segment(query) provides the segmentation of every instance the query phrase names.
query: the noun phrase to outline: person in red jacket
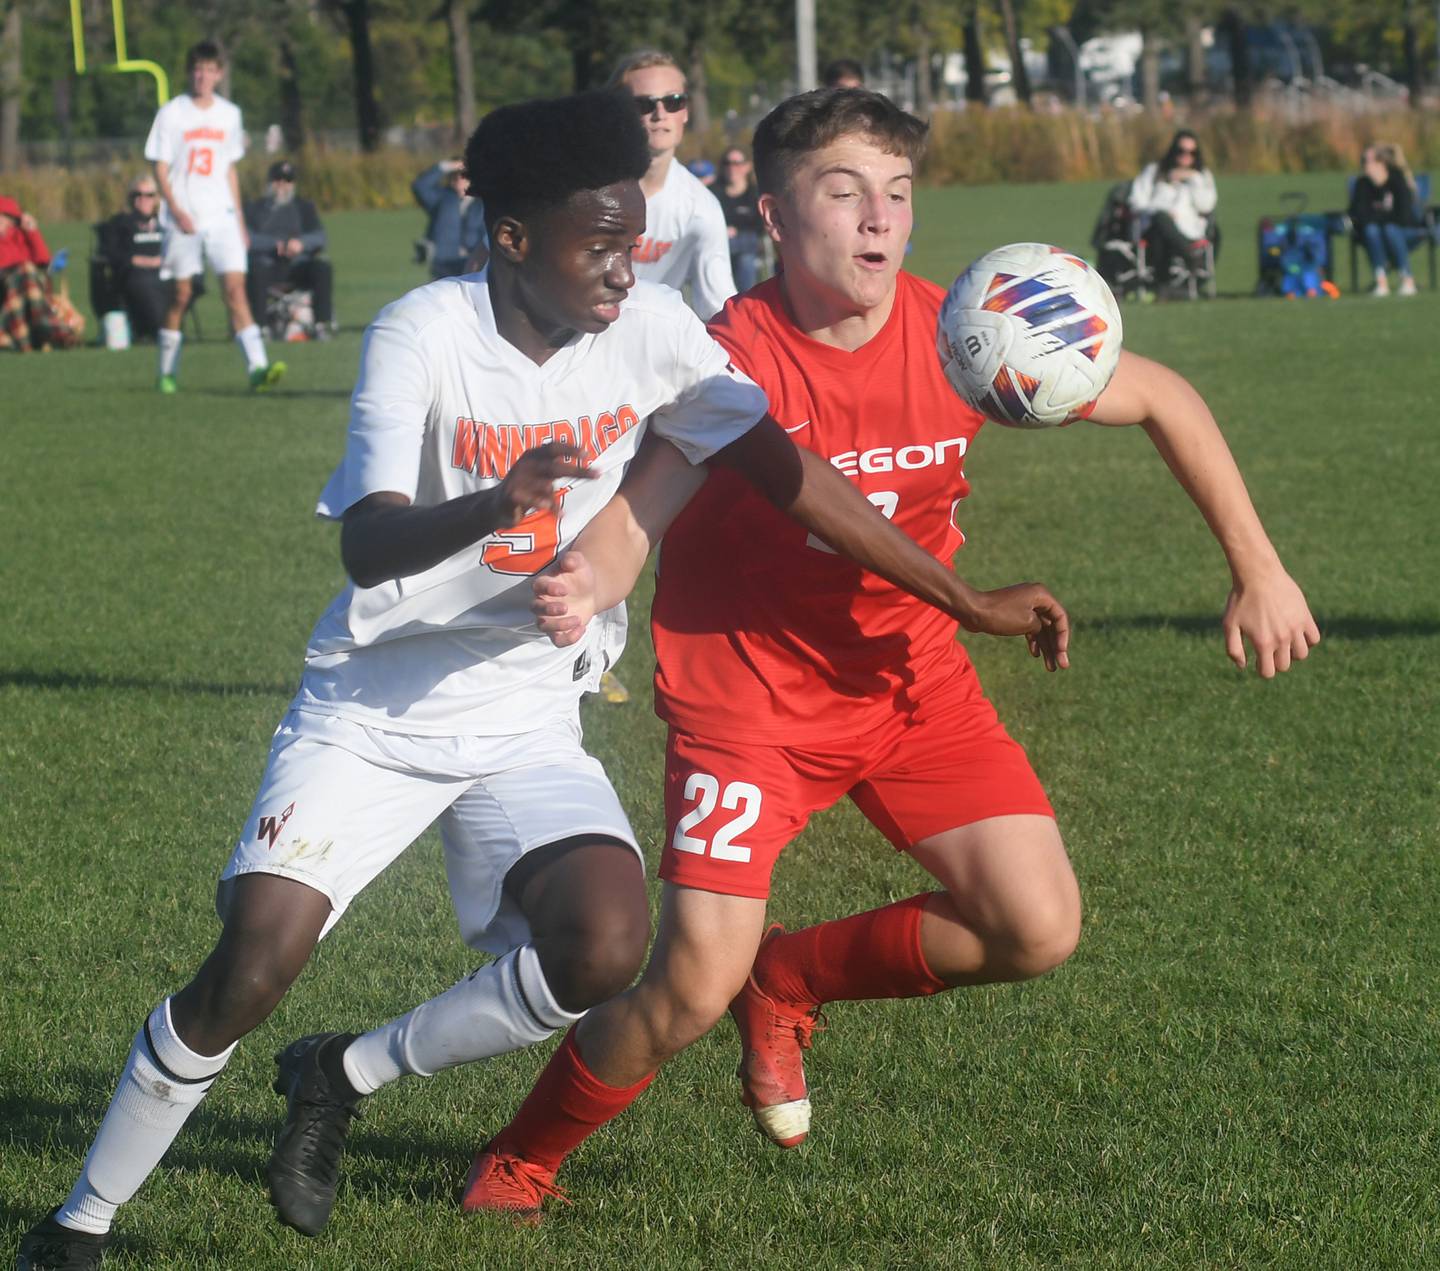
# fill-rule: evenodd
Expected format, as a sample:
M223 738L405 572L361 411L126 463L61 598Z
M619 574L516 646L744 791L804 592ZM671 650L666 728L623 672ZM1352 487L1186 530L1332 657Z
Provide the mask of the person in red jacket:
M51 300L46 270L52 257L33 215L23 212L15 198L0 195L0 349L27 351L73 343L73 336L57 319Z

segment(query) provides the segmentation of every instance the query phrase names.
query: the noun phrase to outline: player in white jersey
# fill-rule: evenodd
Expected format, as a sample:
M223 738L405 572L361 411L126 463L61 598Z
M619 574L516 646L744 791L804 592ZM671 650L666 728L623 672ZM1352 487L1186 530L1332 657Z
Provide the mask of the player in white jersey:
M594 93L503 108L486 117L467 147L466 167L486 207L493 249L488 273L436 281L386 308L366 335L344 460L321 497L320 512L342 518L341 553L351 580L312 633L301 687L275 737L255 804L224 872L218 900L224 926L216 947L187 986L155 1007L136 1035L115 1095L69 1199L23 1238L19 1268L97 1266L115 1213L154 1168L244 1035L268 1016L352 898L437 819L462 936L499 958L429 1002L365 1036L327 1034L303 1038L276 1056L288 1118L267 1173L281 1219L311 1234L329 1219L345 1136L361 1096L404 1074L424 1075L539 1041L628 985L640 968L650 931L642 863L631 829L601 766L580 745L577 698L616 645L602 633L560 650L542 634L529 612L535 574L557 558L615 490L642 437L652 432L691 460L729 464L834 547L979 629L1007 635L1033 631L1059 606L1036 585L978 594L890 524L823 457L796 450L767 412L765 400L673 292L634 284L629 258L644 224L645 136L627 96ZM650 533L678 508L633 508Z
M648 49L622 58L611 75L611 85L622 86L634 97L649 138L650 166L640 184L646 198L646 229L635 250L633 265L637 279L661 283L679 290L689 286L691 305L703 320L711 318L736 291L730 262L729 241L723 211L713 193L674 158L688 120L687 78L670 55Z
M188 92L169 100L157 113L145 146L145 157L154 163L156 179L164 200L161 278L175 283L170 306L157 338L159 362L157 388L164 393L176 392L183 317L192 297L194 279L208 262L218 277L234 335L244 357L250 386L263 392L284 375L284 363L271 365L245 293L248 242L235 164L243 156L245 145L241 112L236 105L214 92L225 71L219 46L205 40L188 50L186 62Z

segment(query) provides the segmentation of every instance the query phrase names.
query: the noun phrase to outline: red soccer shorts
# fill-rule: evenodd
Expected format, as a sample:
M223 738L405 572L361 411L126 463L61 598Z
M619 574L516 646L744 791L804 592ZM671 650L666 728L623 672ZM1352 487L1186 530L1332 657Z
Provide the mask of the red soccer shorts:
M1026 814L1055 815L1022 747L1008 735L968 664L910 714L896 714L864 736L815 746L771 746L709 738L671 729L667 746L665 789L667 836L659 873L668 882L722 894L768 898L772 871L783 848L803 830L810 816L847 795L899 851L947 830L996 816Z

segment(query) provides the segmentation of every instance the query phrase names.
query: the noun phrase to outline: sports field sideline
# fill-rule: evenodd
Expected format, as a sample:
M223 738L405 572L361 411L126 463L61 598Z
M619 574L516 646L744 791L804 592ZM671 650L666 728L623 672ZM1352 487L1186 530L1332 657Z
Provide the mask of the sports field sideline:
M1277 547L1311 600L1325 638L1308 663L1268 684L1226 662L1218 626L1228 578L1208 532L1137 430L1024 434L988 427L970 459L962 570L985 586L1032 576L1054 587L1076 619L1072 671L1047 677L1016 642L968 641L986 686L1033 759L1058 810L1085 897L1080 951L1050 978L907 1004L836 1004L809 1062L817 1122L804 1150L782 1155L759 1137L738 1102L729 1022L666 1068L650 1095L577 1154L564 1178L578 1200L535 1231L460 1219L451 1199L473 1151L514 1110L549 1048L388 1090L365 1105L332 1226L314 1242L274 1224L261 1173L282 1105L269 1089L272 1050L305 1031L374 1024L451 983L474 964L455 934L436 843L428 837L361 898L270 1021L247 1040L156 1176L122 1215L115 1267L595 1266L1424 1267L1440 1263L1440 905L1435 799L1440 742L1440 576L1433 525L1440 452L1432 399L1437 293L1406 300L1252 301L1255 221L1289 189L1307 189L1313 211L1339 203L1342 176L1221 179L1221 301L1126 308L1127 344L1188 374L1215 408ZM292 373L271 398L248 395L212 289L175 398L155 396L153 350L83 351L0 361L0 571L10 608L0 652L4 1026L0 1030L0 1188L7 1245L68 1189L141 1016L196 965L217 930L207 903L297 676L306 633L342 578L333 533L310 510L340 451L361 326L382 303L421 281L407 254L418 212L329 215L341 337L287 351ZM1103 185L921 190L913 270L944 281L986 247L1031 237L1084 249ZM915 891L915 871L844 807L818 820L780 864L772 914L797 926ZM659 852L661 727L649 710L643 621L620 669L635 699L587 707L587 744L604 758L653 863ZM85 226L45 226L53 245L84 253Z

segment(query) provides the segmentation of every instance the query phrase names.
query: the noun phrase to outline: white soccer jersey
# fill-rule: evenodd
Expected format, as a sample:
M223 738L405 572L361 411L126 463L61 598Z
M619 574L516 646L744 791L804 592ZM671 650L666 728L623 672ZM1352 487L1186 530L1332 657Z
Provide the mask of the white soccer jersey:
M144 150L146 159L169 164L168 182L179 206L198 221L236 213L228 177L232 165L244 155L245 147L241 112L235 104L217 94L208 109L201 109L187 93L171 99L157 112Z
M637 243L632 259L635 277L679 289L690 284L692 305L701 318L708 321L736 291L730 260L729 241L722 208L713 194L679 162L672 159L662 190L646 201L647 229Z
M556 649L533 621L531 578L563 551L610 498L649 425L697 464L747 431L768 409L762 390L736 369L675 292L637 282L609 330L577 337L539 366L498 335L483 274L435 281L383 309L366 333L344 459L322 494L317 512L333 518L372 492L396 491L424 506L497 485L525 450L552 440L579 444L598 476L566 487L558 511L537 512L420 574L365 589L350 585L336 598L311 634L297 707L347 716L389 731L432 735L493 735L524 732L573 709L582 692L595 688L616 634L613 624L597 623L581 645Z

